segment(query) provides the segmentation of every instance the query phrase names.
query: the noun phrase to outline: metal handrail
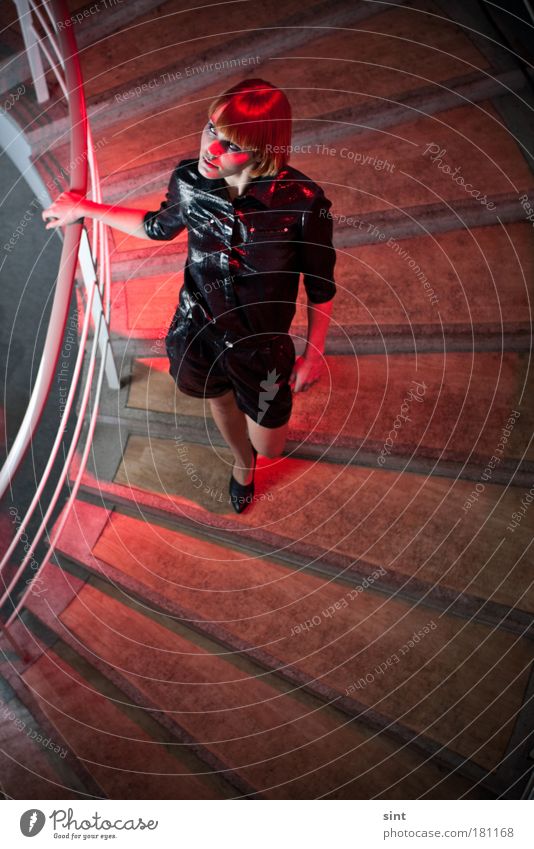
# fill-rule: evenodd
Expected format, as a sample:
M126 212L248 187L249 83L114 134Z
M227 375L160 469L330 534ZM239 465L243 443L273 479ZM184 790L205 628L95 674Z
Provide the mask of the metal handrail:
M81 222L67 227L61 256L55 293L43 354L34 386L25 416L0 473L0 499L4 495L28 448L45 406L55 373L69 311L82 229ZM71 159L74 165L71 174L70 188L85 195L87 190L87 154L86 150L87 120L81 73L72 28L62 28L58 33L60 49L66 57L64 80L55 65L53 69L63 89L69 93L78 92L78 97L69 97L69 110L71 122ZM50 7L60 20L65 6L64 0L51 0Z
M4 495L14 478L36 431L50 392L60 354L74 286L76 268L79 260L87 294L84 319L78 354L68 395L51 452L44 471L28 509L0 563L0 573L18 544L36 508L54 465L74 402L82 370L91 314L94 320L94 334L78 416L68 452L44 517L24 558L0 597L0 607L6 602L46 530L46 524L58 501L79 441L91 393L99 345L102 355L87 436L75 480L47 553L32 580L36 580L53 553L55 544L72 508L86 465L98 414L98 404L105 373L112 388L118 388L119 383L109 341L110 285L111 280L107 228L102 222L94 222L92 247L84 223L80 221L66 227L53 304L39 369L27 410L0 474L0 498ZM56 23L69 17L65 0L51 0L37 8L32 0L15 0L18 10L26 16L35 12L61 67L54 63L52 54L34 25L25 20L23 30L30 31L29 43L39 46L68 101L70 121L71 160L73 164L69 189L86 195L89 169L93 199L101 203L101 189L90 129L87 119L81 71L74 35L70 27L58 27ZM31 582L0 629L14 642L6 630L18 614L31 590ZM50 25L43 19L42 9L49 15ZM39 87L43 98L43 79L39 78ZM97 280L95 268L100 270L100 286Z

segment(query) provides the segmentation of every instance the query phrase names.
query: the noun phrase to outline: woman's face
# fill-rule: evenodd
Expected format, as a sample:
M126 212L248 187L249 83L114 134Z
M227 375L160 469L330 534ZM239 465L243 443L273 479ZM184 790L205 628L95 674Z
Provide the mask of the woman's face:
M256 154L252 151L246 151L227 141L223 133L216 128L215 123L222 110L222 104L210 117L202 133L198 165L198 169L201 175L209 179L217 179L224 178L238 174L256 161Z

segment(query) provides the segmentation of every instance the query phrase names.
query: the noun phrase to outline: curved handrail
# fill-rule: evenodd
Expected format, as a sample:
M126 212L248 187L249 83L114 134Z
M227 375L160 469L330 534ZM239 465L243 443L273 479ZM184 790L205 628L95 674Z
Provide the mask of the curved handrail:
M82 230L82 223L76 223L66 228L54 297L48 329L38 372L26 412L10 451L0 472L0 499L4 496L26 453L44 410L55 374L69 312ZM64 57L65 75L63 80L56 65L52 67L68 95L69 112L71 129L70 148L73 165L69 188L85 195L87 191L87 118L81 70L74 35L71 27L62 27L57 33L60 51ZM51 0L49 5L55 20L64 20L69 14L64 0Z
M56 459L73 405L82 369L91 316L95 319L94 335L77 419L70 445L53 494L35 537L20 564L0 597L0 607L7 601L46 530L47 523L59 498L78 444L90 397L94 398L86 440L76 477L47 553L32 580L36 580L54 552L54 547L73 505L86 465L98 414L98 406L104 373L109 364L109 331L106 335L107 343L103 349L96 389L92 391L101 328L109 322L110 300L110 269L107 227L101 222L94 222L92 248L81 220L66 228L52 310L40 365L28 407L19 431L0 474L0 498L6 492L32 440L47 401L59 358L71 300L77 263L79 259L87 291L84 319L77 358L68 395L52 449L44 471L25 516L18 526L12 541L0 562L0 573L17 546L37 506ZM58 32L56 21L65 20L69 13L64 0L52 0L43 7L51 16L51 22L59 40L56 46L50 29L39 12L38 17L65 73L64 79L57 65L53 65L52 52L42 42L40 46L69 103L72 169L69 188L86 196L89 168L92 196L95 201L101 202L101 189L90 129L87 119L81 71L75 40L71 28L63 28ZM23 592L7 621L0 625L8 637L7 626L14 620L31 590L31 581ZM95 267L100 270L100 287L96 278ZM34 12L38 11L33 0L28 1Z

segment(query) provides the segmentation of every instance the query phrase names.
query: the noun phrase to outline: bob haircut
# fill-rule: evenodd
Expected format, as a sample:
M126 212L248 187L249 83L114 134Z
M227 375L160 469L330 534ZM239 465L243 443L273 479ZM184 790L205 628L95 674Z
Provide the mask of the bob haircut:
M235 85L217 97L209 106L209 117L220 105L225 106L215 123L218 130L223 132L229 141L244 149L254 150L259 156L261 160L251 173L252 177L265 176L274 176L287 163L291 140L292 124L291 106L285 94L277 87L259 78L245 80Z

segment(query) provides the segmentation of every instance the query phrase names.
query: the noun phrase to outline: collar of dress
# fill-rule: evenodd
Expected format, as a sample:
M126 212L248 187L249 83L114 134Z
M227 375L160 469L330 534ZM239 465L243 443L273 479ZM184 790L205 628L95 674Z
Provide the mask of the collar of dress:
M253 178L248 184L242 197L251 196L261 204L267 208L269 208L273 205L276 192L287 179L290 179L287 169L283 168L274 176L264 176ZM198 176L195 181L197 186L201 191L219 196L226 201L227 197L226 193L227 185L224 179L219 179L211 180L202 176L195 167Z

